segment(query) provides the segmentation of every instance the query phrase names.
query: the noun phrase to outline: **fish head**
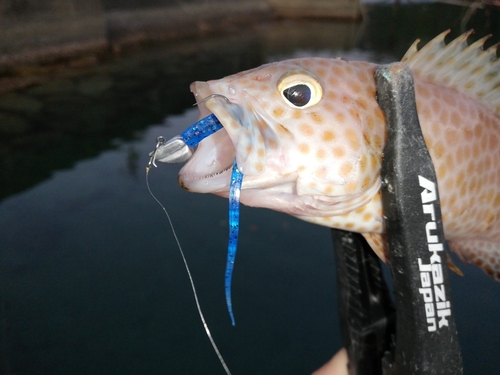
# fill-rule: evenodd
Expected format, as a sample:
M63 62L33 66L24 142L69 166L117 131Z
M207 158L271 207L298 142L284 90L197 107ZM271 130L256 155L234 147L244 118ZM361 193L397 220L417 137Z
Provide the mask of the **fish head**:
M380 188L380 156L385 125L376 126L376 121L384 120L375 99L374 64L356 63L339 59L303 58L273 63L218 80L192 83L191 89L199 103L200 119L213 112L224 128L201 141L194 155L179 173L179 184L190 192L211 193L227 197L230 183L231 170L235 157L239 169L244 175L240 198L243 204L256 207L264 207L302 217L321 217L345 214L367 203Z

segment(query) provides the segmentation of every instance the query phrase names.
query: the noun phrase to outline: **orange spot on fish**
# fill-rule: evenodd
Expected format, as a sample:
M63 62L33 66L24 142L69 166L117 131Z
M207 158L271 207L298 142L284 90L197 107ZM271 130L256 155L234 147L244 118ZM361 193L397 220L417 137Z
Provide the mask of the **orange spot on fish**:
M323 179L326 177L327 173L327 171L325 167L321 167L315 171L315 174L318 178Z
M346 119L345 115L341 112L337 112L335 115L335 117L336 121L340 123L344 123Z
M350 182L345 185L345 190L348 192L352 192L356 191L356 190L358 186L357 182L353 182L355 181L351 182Z
M333 77L329 77L327 81L329 85L336 86L337 86L339 82L337 78Z
M456 179L456 184L458 185L462 185L464 183L465 179L465 175L463 171L461 171L458 175Z
M417 94L420 95L425 98L429 97L430 93L428 89L424 86L422 85L418 85L417 88Z
M361 86L356 82L351 81L349 84L350 89L356 93L359 93L361 90Z
M457 132L454 130L449 130L445 132L445 137L446 141L450 144L454 144L459 140L459 136ZM456 122L458 122L458 115L455 113L453 113L451 117L452 117L452 122L454 122L453 120L453 116L456 116L457 118Z
M324 109L330 112L334 112L335 109L334 108L331 104L327 103L325 103L323 107L324 107Z
M368 80L367 73L366 75L365 71L359 70L357 73L357 78L359 82L366 82Z
M375 122L373 117L369 115L367 115L366 118L366 123L369 129L373 129L374 127Z
M271 76L270 74L263 74L261 75L254 76L256 77L253 79L259 82L263 82L269 80Z
M343 163L340 168L339 171L340 176L344 178L348 178L352 171L353 171L353 167L352 163L348 162L344 163Z
M355 210L355 213L360 214L364 212L366 207L366 206L367 205L363 206Z
M368 108L366 101L359 99L357 99L356 102L357 106L358 106L363 110L367 110L367 106Z
M447 169L445 165L440 165L437 170L437 173L438 179L444 179L445 175L446 175Z
M311 112L309 115L312 120L317 123L323 123L323 119L321 115L319 113L315 112Z
M366 170L367 166L367 158L365 154L363 154L360 159L360 170L363 174Z
M350 108L349 113L351 114L352 118L356 120L358 123L362 123L361 122L358 110L357 109L353 107L354 108Z
M322 140L326 142L329 142L334 140L335 138L335 133L333 131L329 130L325 131L324 131L322 135Z
M433 150L435 155L437 158L441 158L443 155L445 151L445 148L443 144L439 142L435 144L432 149Z
M281 118L283 116L284 112L283 108L279 107L273 110L273 115L278 118Z
M316 153L316 158L321 160L326 158L326 151L322 149L319 149Z
M331 91L329 91L328 93L327 91L326 98L332 101L336 101L337 99L337 94Z
M311 136L314 132L313 128L309 125L307 124L301 124L299 128L302 133L307 136Z
M332 69L333 74L338 75L336 76L341 76L343 73L342 69L340 67L336 66L335 65Z
M367 177L364 178L362 184L362 189L365 189L369 187L371 183L371 178L367 176Z
M345 132L345 136L352 150L357 151L360 147L360 141L355 131L351 129L347 129Z
M333 155L337 158L341 158L346 154L345 150L341 147L337 147L333 148Z
M372 220L372 214L368 213L367 212L364 216L363 214L363 221L367 222L371 220Z
M440 112L440 110L441 104L436 100L435 100L431 103L432 111L436 114Z
M376 119L380 122L385 122L385 116L382 110L378 107L375 108L375 113Z
M305 143L301 143L300 145L299 143L299 151L304 154L308 154L310 150L309 145Z

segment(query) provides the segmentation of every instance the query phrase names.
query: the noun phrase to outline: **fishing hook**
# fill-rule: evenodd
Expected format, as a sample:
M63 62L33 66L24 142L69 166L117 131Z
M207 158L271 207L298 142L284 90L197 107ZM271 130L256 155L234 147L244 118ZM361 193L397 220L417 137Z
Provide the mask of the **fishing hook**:
M229 104L231 103L229 99L225 96L221 94L211 94L197 102L192 105L195 106L196 106L200 104L205 102L206 101L213 98L218 97L222 98Z
M153 165L156 169L157 165L155 163L157 152L159 149L159 148L163 146L167 143L165 138L163 136L159 136L158 138L157 136L157 142L154 150L151 154L150 152L150 159L146 167L148 171Z

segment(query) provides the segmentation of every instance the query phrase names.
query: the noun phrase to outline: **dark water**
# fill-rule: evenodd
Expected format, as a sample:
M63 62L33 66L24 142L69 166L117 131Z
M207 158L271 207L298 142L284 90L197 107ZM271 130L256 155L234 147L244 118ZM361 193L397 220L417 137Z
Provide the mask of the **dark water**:
M425 41L450 26L457 36L463 9L440 5L399 8L378 8L362 25L314 21L259 25L236 36L218 36L169 44L128 55L95 68L60 72L49 83L0 97L1 140L0 235L1 344L0 371L6 374L224 374L198 318L187 275L164 214L145 190L145 165L158 135L171 136L178 134L196 119L189 82L220 77L273 60L300 55L340 56L383 62L397 60L417 36ZM262 209L242 208L239 247L233 282L233 304L237 325L233 329L226 310L223 287L227 239L227 200L211 196L185 193L176 185L178 166L161 166L150 171L150 186L169 211L189 263L209 327L233 374L309 374L340 349L335 286L335 263L328 229L302 222L289 216ZM452 276L455 311L465 365L465 374L495 374L500 370L500 360L496 352L500 342L500 287L474 267L462 266L466 277ZM477 37L490 31L500 38L498 13L476 13Z

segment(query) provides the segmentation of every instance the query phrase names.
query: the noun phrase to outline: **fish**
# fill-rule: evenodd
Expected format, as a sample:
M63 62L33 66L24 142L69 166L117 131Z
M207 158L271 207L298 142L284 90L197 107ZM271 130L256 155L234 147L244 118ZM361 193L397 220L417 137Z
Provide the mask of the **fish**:
M239 198L243 205L273 209L314 224L361 233L375 253L383 260L387 260L387 246L380 190L382 153L386 137L386 123L384 114L377 102L374 74L379 65L371 62L346 60L342 58L310 58L293 59L267 64L220 79L193 83L190 87L199 105L201 119L213 113L222 124L222 129L201 141L192 157L179 172L178 183L187 191L228 197L234 158L244 177ZM484 49L487 36L469 44L470 30L446 44L447 30L440 34L420 49L416 40L401 60L410 67L414 78L416 105L423 136L436 170L445 236L450 248L463 262L475 264L496 281L500 280L500 60L497 56L497 45Z

